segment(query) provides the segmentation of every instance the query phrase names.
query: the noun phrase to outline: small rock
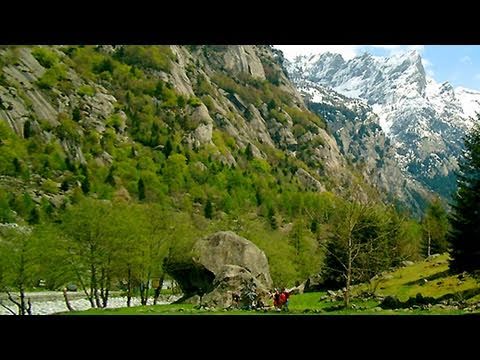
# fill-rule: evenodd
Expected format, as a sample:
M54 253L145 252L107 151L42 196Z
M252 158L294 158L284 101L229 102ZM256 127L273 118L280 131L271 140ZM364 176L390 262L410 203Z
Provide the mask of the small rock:
M332 297L335 297L337 295L335 291L329 290L327 290L327 294Z
M66 287L67 291L74 292L75 292L79 289L78 288L75 284L68 284Z

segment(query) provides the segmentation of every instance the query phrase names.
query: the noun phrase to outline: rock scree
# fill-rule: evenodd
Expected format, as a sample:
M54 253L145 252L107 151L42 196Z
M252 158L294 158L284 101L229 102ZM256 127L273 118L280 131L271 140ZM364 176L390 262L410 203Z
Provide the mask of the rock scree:
M198 303L201 307L226 308L259 308L270 305L270 292L273 283L270 275L268 261L265 253L250 241L230 231L221 231L195 241L193 248L192 257L182 262L171 261L165 264L166 271L178 282L184 293L184 297L177 302L189 302Z

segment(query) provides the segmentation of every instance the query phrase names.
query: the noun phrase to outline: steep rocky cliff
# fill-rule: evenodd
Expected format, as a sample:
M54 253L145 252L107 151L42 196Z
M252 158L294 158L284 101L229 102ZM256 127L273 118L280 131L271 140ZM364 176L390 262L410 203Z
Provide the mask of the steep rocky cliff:
M306 190L325 191L341 194L354 189L365 197L367 186L344 158L334 138L327 132L324 120L309 111L302 98L283 71L281 54L268 46L51 46L15 47L0 48L0 124L3 128L0 149L5 155L1 167L0 187L6 191L26 191L36 204L47 201L55 208L61 208L81 190L98 197L111 197L112 190L105 187L98 179L90 185L92 178L101 177L116 190L116 196L128 196L139 191L136 186L138 178L126 164L134 157L138 173L150 166L141 162L163 163L159 157L168 157L172 150L190 158L189 152L207 155L209 160L235 168L247 153L247 159L262 161L278 171L292 171L291 181ZM147 175L150 188L161 189L152 169ZM206 165L200 161L194 168L201 172ZM5 125L17 135L7 134ZM21 147L13 151L12 142Z

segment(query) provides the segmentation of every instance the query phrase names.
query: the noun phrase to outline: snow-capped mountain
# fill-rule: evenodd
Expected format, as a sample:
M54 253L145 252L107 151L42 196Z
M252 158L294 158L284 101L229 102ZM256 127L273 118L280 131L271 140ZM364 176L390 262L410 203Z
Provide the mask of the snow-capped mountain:
M340 100L340 94L345 97L341 101L355 113L359 111L360 116L353 116L350 121L364 123L377 123L380 131L388 140L392 150L387 151L385 156L393 156L405 177L416 182L426 189L448 198L455 189L455 178L454 171L458 168L457 159L463 146L463 137L474 121L475 112L480 111L480 92L460 87L454 89L448 82L438 83L426 74L420 55L416 50L387 57L377 57L366 53L345 62L340 54L324 53L318 55L297 57L294 61L285 63L291 78L321 115L328 117L321 109L329 108L332 97ZM330 116L329 123L338 142L340 135L336 134L342 126L335 126L336 119ZM354 158L360 155L349 152Z

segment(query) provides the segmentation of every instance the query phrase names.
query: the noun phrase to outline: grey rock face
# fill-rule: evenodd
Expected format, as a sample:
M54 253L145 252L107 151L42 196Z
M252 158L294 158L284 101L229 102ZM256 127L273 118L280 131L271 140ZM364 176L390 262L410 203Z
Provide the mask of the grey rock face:
M252 46L228 46L228 48L224 55L225 67L229 70L234 71L237 73L245 73L249 74L253 77L261 79L265 79L265 74L263 66L260 60L256 54Z
M412 209L416 213L422 211L423 199L429 197L429 191L406 171L402 170L401 164L396 157L396 150L391 141L385 134L379 124L379 119L370 106L360 99L351 99L323 86L308 82L302 82L300 89L313 110L326 120L340 150L349 161L357 167L367 182L379 189L384 194L386 199L400 201L403 205Z
M324 186L316 179L311 175L303 169L299 168L296 172L295 176L296 175L300 182L309 190L311 190L321 192L326 190Z

